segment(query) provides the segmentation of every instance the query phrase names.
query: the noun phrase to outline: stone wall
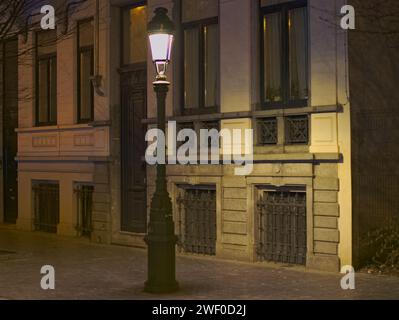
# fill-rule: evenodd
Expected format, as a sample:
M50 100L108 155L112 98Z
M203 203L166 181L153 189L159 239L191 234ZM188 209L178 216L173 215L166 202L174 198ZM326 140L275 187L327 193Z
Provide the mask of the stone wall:
M111 243L111 200L110 187L109 164L105 162L100 163L96 163L94 171L94 187L93 200L92 223L93 227L92 240L99 243L103 243L107 244Z
M340 241L338 226L339 211L338 198L339 184L337 163L322 163L315 160L308 163L275 163L255 164L252 175L243 177L233 175L235 166L228 165L183 166L168 166L168 172L169 192L174 206L174 214L176 225L176 230L178 234L178 215L176 201L179 184L204 185L215 185L217 192L217 236L216 257L227 259L256 262L258 260L256 252L257 240L256 201L259 186L305 186L307 195L307 239L308 244L307 267L320 270L337 272L339 268L338 246ZM155 189L155 167L148 167L148 195L150 200Z
M314 175L313 197L314 235L314 256L309 263L311 264L313 268L324 270L335 271L339 271L338 247L340 240L340 234L338 228L339 209L338 198L339 185L338 174L338 168L337 164L318 164L314 166L315 177Z
M222 193L221 197L222 207L221 231L222 235L222 244L220 256L226 258L244 259L248 260L250 257L250 248L249 246L251 237L250 224L251 212L249 212L247 197L247 186L245 177L223 176Z

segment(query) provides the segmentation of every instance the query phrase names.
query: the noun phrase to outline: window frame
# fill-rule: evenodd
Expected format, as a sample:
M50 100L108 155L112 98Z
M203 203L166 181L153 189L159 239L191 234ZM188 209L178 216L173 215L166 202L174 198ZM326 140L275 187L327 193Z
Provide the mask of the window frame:
M77 21L77 124L86 124L94 121L94 88L92 83L90 80L91 95L90 118L81 118L81 112L82 108L81 101L81 84L82 86L81 77L81 57L82 53L91 52L91 60L92 62L90 70L91 72L91 76L93 76L95 66L94 65L95 61L94 60L94 32L93 35L93 44L86 46L80 46L80 26L85 23L94 22L94 17L87 18Z
M300 0L267 6L262 6L261 0L259 0L259 4L260 12L259 16L260 56L260 100L261 110L279 109L298 108L303 108L308 106L310 97L306 99L295 100L291 100L289 96L290 89L289 46L288 13L290 10L302 8L308 9L308 0ZM281 16L281 49L282 53L281 66L281 77L282 101L272 102L266 102L265 81L265 64L264 60L265 52L264 48L265 44L263 25L263 20L266 15L280 12ZM310 94L309 63L309 48L308 49L308 53L306 58L308 62L308 67L306 71L308 91ZM309 46L309 23L306 31L307 37L307 45Z
M57 117L58 97L58 73L57 48L54 53L44 54L39 54L39 34L47 32L49 31L37 31L35 34L35 126L38 127L49 126L53 126L57 125L58 121ZM41 62L43 62L44 60L47 64L47 82L46 84L48 88L47 100L49 104L47 107L47 121L43 122L40 122L40 104L39 95L39 67ZM55 109L55 120L50 122L51 114L51 107L50 103L51 99L51 70L50 65L53 59L55 62L56 69L55 72L55 86L56 90ZM54 45L57 46L57 40Z
M220 108L220 37L219 16L210 18L182 23L181 34L181 55L182 59L181 76L182 81L181 96L181 113L184 115L193 115L214 114L219 112ZM185 70L184 66L186 61L185 56L185 41L184 32L188 29L197 29L199 32L199 43L198 47L199 53L198 57L199 71L198 91L199 95L198 108L189 109L185 107L185 99L184 95L185 91ZM218 80L217 78L218 85L219 101L218 105L210 107L205 107L205 57L204 28L210 25L216 25L218 30L218 71Z

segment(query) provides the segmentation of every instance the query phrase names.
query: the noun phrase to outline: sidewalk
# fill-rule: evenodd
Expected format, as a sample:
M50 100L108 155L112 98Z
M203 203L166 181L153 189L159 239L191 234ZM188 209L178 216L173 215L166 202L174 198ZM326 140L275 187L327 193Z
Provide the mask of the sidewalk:
M399 277L392 277L363 274L356 274L356 291L343 291L340 286L341 275L336 274L308 272L299 268L279 268L267 265L231 262L212 259L188 257L183 256L177 258L177 276L181 286L181 291L173 295L153 296L142 292L143 283L146 279L146 251L127 247L95 245L86 240L59 237L46 234L21 232L0 226L0 299L159 299L322 299L399 299ZM40 268L45 265L53 265L56 271L56 291L45 291L40 288Z

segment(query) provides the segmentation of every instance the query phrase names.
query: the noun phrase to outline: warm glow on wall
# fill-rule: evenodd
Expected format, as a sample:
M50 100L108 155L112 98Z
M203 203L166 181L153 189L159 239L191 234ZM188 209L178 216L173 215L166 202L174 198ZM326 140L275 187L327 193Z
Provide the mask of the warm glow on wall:
M267 28L267 18L265 17L264 16L263 25L264 32L266 32Z

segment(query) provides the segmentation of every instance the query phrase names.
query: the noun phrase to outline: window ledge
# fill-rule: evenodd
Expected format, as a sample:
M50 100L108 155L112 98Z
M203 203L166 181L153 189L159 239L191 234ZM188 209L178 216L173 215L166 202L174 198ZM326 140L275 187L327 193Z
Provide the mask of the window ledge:
M331 113L338 112L336 113L343 112L343 106L338 104L339 105L328 105L316 106L312 106L312 108L311 112L314 113Z
M23 128L19 128L15 129L15 132L20 133L25 133L46 132L67 131L69 131L87 129L91 129L97 127L102 127L111 125L107 122L98 122L94 123L81 124L67 125L47 126L39 127Z
M331 162L336 163L342 161L342 154L339 153L323 154L299 153L286 153L282 154L258 154L254 156L254 163L290 163L292 162L297 163L310 163Z

